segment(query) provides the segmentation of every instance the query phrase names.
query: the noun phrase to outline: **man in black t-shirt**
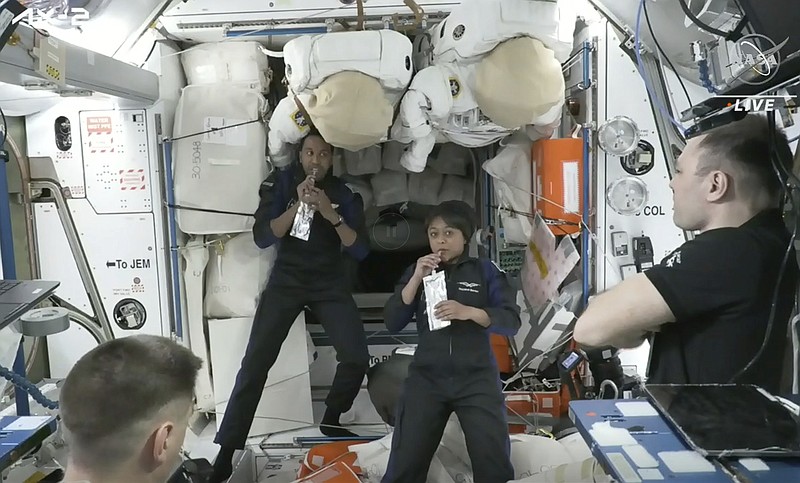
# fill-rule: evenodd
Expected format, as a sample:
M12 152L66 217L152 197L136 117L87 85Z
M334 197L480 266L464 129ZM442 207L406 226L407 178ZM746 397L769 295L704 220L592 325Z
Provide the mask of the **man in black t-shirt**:
M673 191L675 225L685 230L698 232L697 236L667 256L659 265L627 279L593 300L577 322L573 338L580 344L589 347L613 346L620 348L636 348L653 332L648 382L681 384L720 383L753 383L773 392L779 391L789 321L794 304L798 275L797 258L779 208L784 192L771 158L771 147L788 163L792 156L785 134L778 129L776 142L770 142L769 124L765 117L749 113L743 120L717 128L689 141L678 161L670 186Z

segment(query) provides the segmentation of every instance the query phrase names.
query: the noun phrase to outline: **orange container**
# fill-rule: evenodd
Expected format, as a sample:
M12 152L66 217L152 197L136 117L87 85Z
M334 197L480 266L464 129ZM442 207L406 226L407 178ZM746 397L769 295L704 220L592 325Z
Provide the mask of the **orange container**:
M352 469L355 473L360 474L362 470L355 465L357 455L349 450L349 446L365 443L369 441L342 441L318 445L313 447L307 452L303 462L300 467L298 473L299 478L307 477L321 469L340 461Z
M563 224L550 225L551 231L557 235L567 235L579 232L583 197L583 140L579 138L564 138L562 139L545 139L537 141L533 144L531 156L532 164L532 185L537 196L532 197L532 207L546 219L567 222Z
M297 482L314 483L359 483L361 481L352 468L344 462L340 460L332 464L325 467L306 477L297 480Z
M497 363L500 374L508 374L513 372L513 361L509 343L507 337L496 334L490 334L490 343Z

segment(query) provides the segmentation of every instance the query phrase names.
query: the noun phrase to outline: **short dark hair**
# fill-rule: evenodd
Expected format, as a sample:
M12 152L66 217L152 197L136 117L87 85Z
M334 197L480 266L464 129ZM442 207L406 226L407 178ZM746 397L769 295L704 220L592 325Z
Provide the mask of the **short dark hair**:
M771 196L777 196L782 189L782 179L785 174L781 173L782 178L778 178L773 161L773 148L785 170L790 172L792 155L788 139L784 131L776 126L774 136L770 137L769 121L766 116L750 113L742 119L711 130L701 139L699 145L703 150L704 155L698 164L697 174L704 175L721 167L726 162L731 162L745 174L745 179L754 181L747 186L754 192L762 189Z
M189 350L168 338L148 335L137 335L105 342L81 357L69 373L60 392L60 411L66 437L75 460L82 466L92 468L112 466L140 449L130 447L131 439L136 440L139 425L149 428L160 411L173 403L184 402L191 403L194 394L196 378L203 362Z
M475 212L470 205L462 201L444 201L431 209L427 215L425 225L427 229L436 218L441 218L448 226L453 227L461 231L466 242L468 242L476 230L477 222Z

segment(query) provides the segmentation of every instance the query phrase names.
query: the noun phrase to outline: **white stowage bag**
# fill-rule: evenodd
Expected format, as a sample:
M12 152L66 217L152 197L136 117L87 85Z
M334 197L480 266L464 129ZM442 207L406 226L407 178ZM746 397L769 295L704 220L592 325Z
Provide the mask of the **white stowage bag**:
M252 228L254 220L252 216L259 204L259 185L267 177L266 150L266 133L262 122L254 122L236 127L208 132L211 128L241 124L261 118L266 105L264 97L256 90L247 87L231 85L199 85L185 87L176 110L173 149L174 191L175 203L185 209L177 209L177 222L181 231L188 234L212 234L245 232ZM222 211L226 214L191 210L191 208Z
M411 173L408 177L408 201L425 205L437 205L439 194L443 183L443 176L439 173L431 169L426 169L421 173Z
M408 202L408 182L406 174L397 171L383 170L371 178L371 183L375 200L375 206L380 207L400 203Z
M389 141L383 144L382 155L382 165L383 169L401 172L405 173L409 173L409 171L401 165L400 161L407 146L397 141Z
M463 177L451 175L445 175L441 190L439 194L439 202L449 201L453 200L462 201L467 203L474 208L475 202L475 191L474 180Z
M356 152L343 150L343 154L345 165L345 169L347 174L355 176L369 175L377 173L381 170L382 152L380 145L374 145Z
M356 464L362 469L363 475L367 482L372 483L379 483L385 474L387 469L389 461L393 432L382 438L369 443L353 445L349 447L350 451L356 453L357 457ZM438 456L434 456L428 472L426 483L454 483L456 482L443 465Z
M365 211L374 206L374 196L370 182L366 179L354 176L344 175L342 179L351 191L360 195L361 195Z
M603 470L594 458L590 458L582 461L558 465L544 472L510 482L508 483L608 483L613 481Z
M539 436L522 434L522 435L511 435L511 458L517 479L524 478L547 471L557 466L574 462L573 458L564 446L557 440Z
M181 54L181 62L189 85L229 83L251 83L258 84L262 90L267 91L271 78L267 56L258 42L252 41L226 41L228 42L206 43L190 48Z
M256 246L251 233L243 233L219 244L213 243L207 271L205 305L205 316L210 319L220 319L246 317L254 317L260 295L266 285L274 263L276 251L274 246L263 250Z
M427 166L442 174L463 176L467 176L467 167L471 165L473 160L472 152L469 148L452 143L442 144L439 150L438 155L429 157Z

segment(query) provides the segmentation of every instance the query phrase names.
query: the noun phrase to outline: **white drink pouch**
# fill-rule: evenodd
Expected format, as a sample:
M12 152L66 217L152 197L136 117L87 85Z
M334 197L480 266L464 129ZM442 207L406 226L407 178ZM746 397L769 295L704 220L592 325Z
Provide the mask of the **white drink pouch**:
M423 279L424 288L426 300L426 305L428 318L429 330L433 331L442 329L451 325L450 321L441 320L435 317L435 308L438 304L447 300L447 289L444 271L439 271L428 276Z

